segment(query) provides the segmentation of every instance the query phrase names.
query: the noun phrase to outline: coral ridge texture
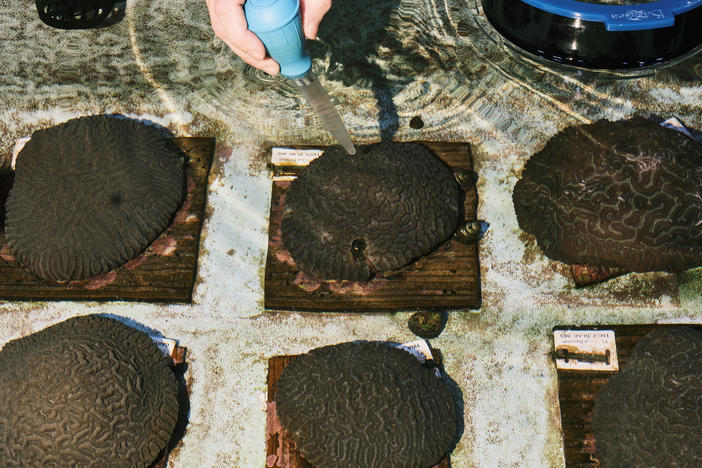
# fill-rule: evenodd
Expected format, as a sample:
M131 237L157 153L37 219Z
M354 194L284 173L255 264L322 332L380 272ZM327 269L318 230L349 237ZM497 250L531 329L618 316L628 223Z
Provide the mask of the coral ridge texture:
M680 271L702 264L702 144L678 132L641 118L634 118L626 121L612 122L602 120L593 124L566 128L528 161L513 193L514 204L520 228L536 237L537 243L547 257L570 264L586 264L603 267L618 267L633 271Z
M286 192L284 214L281 228L283 242L297 265L304 271L322 279L366 281L377 271L386 272L404 266L416 258L430 252L454 233L459 221L459 188L450 169L427 148L421 144L384 142L360 147L352 157L339 147L329 149L302 171Z
M57 126L36 131L18 156L14 183L7 200L6 234L10 247L18 261L43 278L58 281L78 280L105 273L136 257L165 229L182 201L184 190L183 160L176 152L169 149L165 139L152 128L132 120L101 115L73 119Z
M405 468L409 467L426 468L439 462L448 451L457 431L454 401L446 384L408 352L383 342L350 342L315 349L289 363L278 380L275 398L278 415L283 427L290 432L302 455L314 465L320 467Z
M167 359L147 335L110 318L94 315L72 318L31 335L8 342L0 352L0 434L0 467L80 466L85 467L148 467L166 446L172 434L178 415L177 383Z
M624 368L610 378L597 395L592 423L596 441L596 452L602 468L617 467L671 467L692 468L702 466L702 331L689 327L675 327L671 329L660 328L653 331L639 341Z

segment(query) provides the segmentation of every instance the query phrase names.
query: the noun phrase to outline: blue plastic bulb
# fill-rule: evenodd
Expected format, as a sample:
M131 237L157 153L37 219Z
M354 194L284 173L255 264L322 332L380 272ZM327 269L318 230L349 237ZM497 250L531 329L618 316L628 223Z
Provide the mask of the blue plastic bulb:
M303 48L304 38L301 22L299 0L247 0L244 5L244 9L248 25L248 29L255 33L264 44L269 54L280 66L280 73L284 76L291 79L301 78L307 74L311 67L311 58Z

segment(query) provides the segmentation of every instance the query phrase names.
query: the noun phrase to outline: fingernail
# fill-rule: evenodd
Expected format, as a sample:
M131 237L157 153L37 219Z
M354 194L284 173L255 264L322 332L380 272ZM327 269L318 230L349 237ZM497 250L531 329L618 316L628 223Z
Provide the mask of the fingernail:
M303 28L306 37L311 40L316 40L317 36L316 32L312 34L313 26L311 22L306 22Z

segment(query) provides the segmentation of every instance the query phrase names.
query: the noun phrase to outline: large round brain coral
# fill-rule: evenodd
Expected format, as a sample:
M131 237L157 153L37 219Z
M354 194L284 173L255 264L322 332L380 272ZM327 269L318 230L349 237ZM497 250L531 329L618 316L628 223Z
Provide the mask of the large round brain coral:
M100 316L84 316L70 319L23 338L8 342L0 353L0 467L47 467L52 466L97 467L146 467L153 463L161 450L165 448L172 434L178 415L177 382L167 360L153 341L145 334L112 319Z
M457 432L454 401L446 384L408 352L383 342L350 342L315 349L291 361L279 377L275 394L276 410L282 425L291 434L301 453L309 462L318 467L405 468L409 467L426 468L438 463L447 453Z
M15 180L7 201L5 230L9 245L18 261L43 278L58 281L78 280L107 272L136 257L165 229L182 201L184 190L183 160L154 129L136 121L108 116L92 116L74 119L54 127L36 131L17 157Z
M679 271L702 264L702 144L678 132L641 118L634 118L626 121L612 122L602 120L593 124L567 128L549 141L545 147L527 162L520 181L514 186L513 199L519 225L523 230L535 236L539 246L547 257L571 264L587 264L605 267L618 267L634 271Z
M593 426L596 443L596 452L602 468L617 467L665 467L696 468L702 466L702 331L689 327L658 328L639 341L624 368L610 378L597 395L593 417Z
M357 148L357 155L351 156L338 146L328 150L302 171L286 192L282 232L283 242L297 265L304 271L323 279L333 279L363 281L370 279L376 271L385 272L402 267L414 259L431 251L453 234L459 223L459 188L450 169L427 148L421 144L384 142Z

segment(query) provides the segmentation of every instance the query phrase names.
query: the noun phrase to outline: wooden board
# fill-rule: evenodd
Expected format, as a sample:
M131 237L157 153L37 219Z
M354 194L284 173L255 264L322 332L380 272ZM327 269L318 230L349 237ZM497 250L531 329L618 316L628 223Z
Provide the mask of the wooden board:
M266 430L266 468L315 468L299 452L291 436L280 424L275 409L275 395L277 382L283 370L296 356L273 356L268 362L267 385L268 383ZM448 454L441 462L431 468L450 468L450 458ZM435 353L439 360L440 351Z
M186 157L187 171L187 196L170 226L140 256L121 267L106 274L84 280L61 284L48 281L36 276L15 261L6 242L4 231L0 235L0 288L0 299L16 301L21 300L118 300L190 303L196 276L200 234L205 213L208 174L213 160L215 140L211 138L182 137L172 139ZM0 196L5 195L2 199L2 218L4 223L4 204L11 181L11 175L1 179Z
M600 466L595 450L595 439L591 424L594 407L595 399L600 389L614 373L610 372L592 372L565 370L558 370L557 375L566 468L596 468ZM615 334L619 364L620 370L624 367L635 346L639 339L658 327L669 327L677 325L622 325L608 326L579 326L575 327L561 326L554 327L554 330L613 330ZM694 326L702 331L702 326Z
M578 288L607 281L610 279L629 273L628 271L620 268L612 267L601 267L586 265L570 265L570 271L576 286Z
M270 215L268 251L266 263L264 307L270 310L335 311L353 312L422 309L442 310L460 308L479 308L481 301L477 242L469 245L453 239L448 240L430 254L422 257L398 273L384 277L378 277L364 283L345 281L317 281L300 272L282 243L280 226L282 221L285 193L291 182L274 180L273 185ZM460 170L473 173L469 143L452 143L420 142L432 150L455 171ZM465 191L464 210L466 221L475 220L478 200L474 182L472 181L461 188Z

